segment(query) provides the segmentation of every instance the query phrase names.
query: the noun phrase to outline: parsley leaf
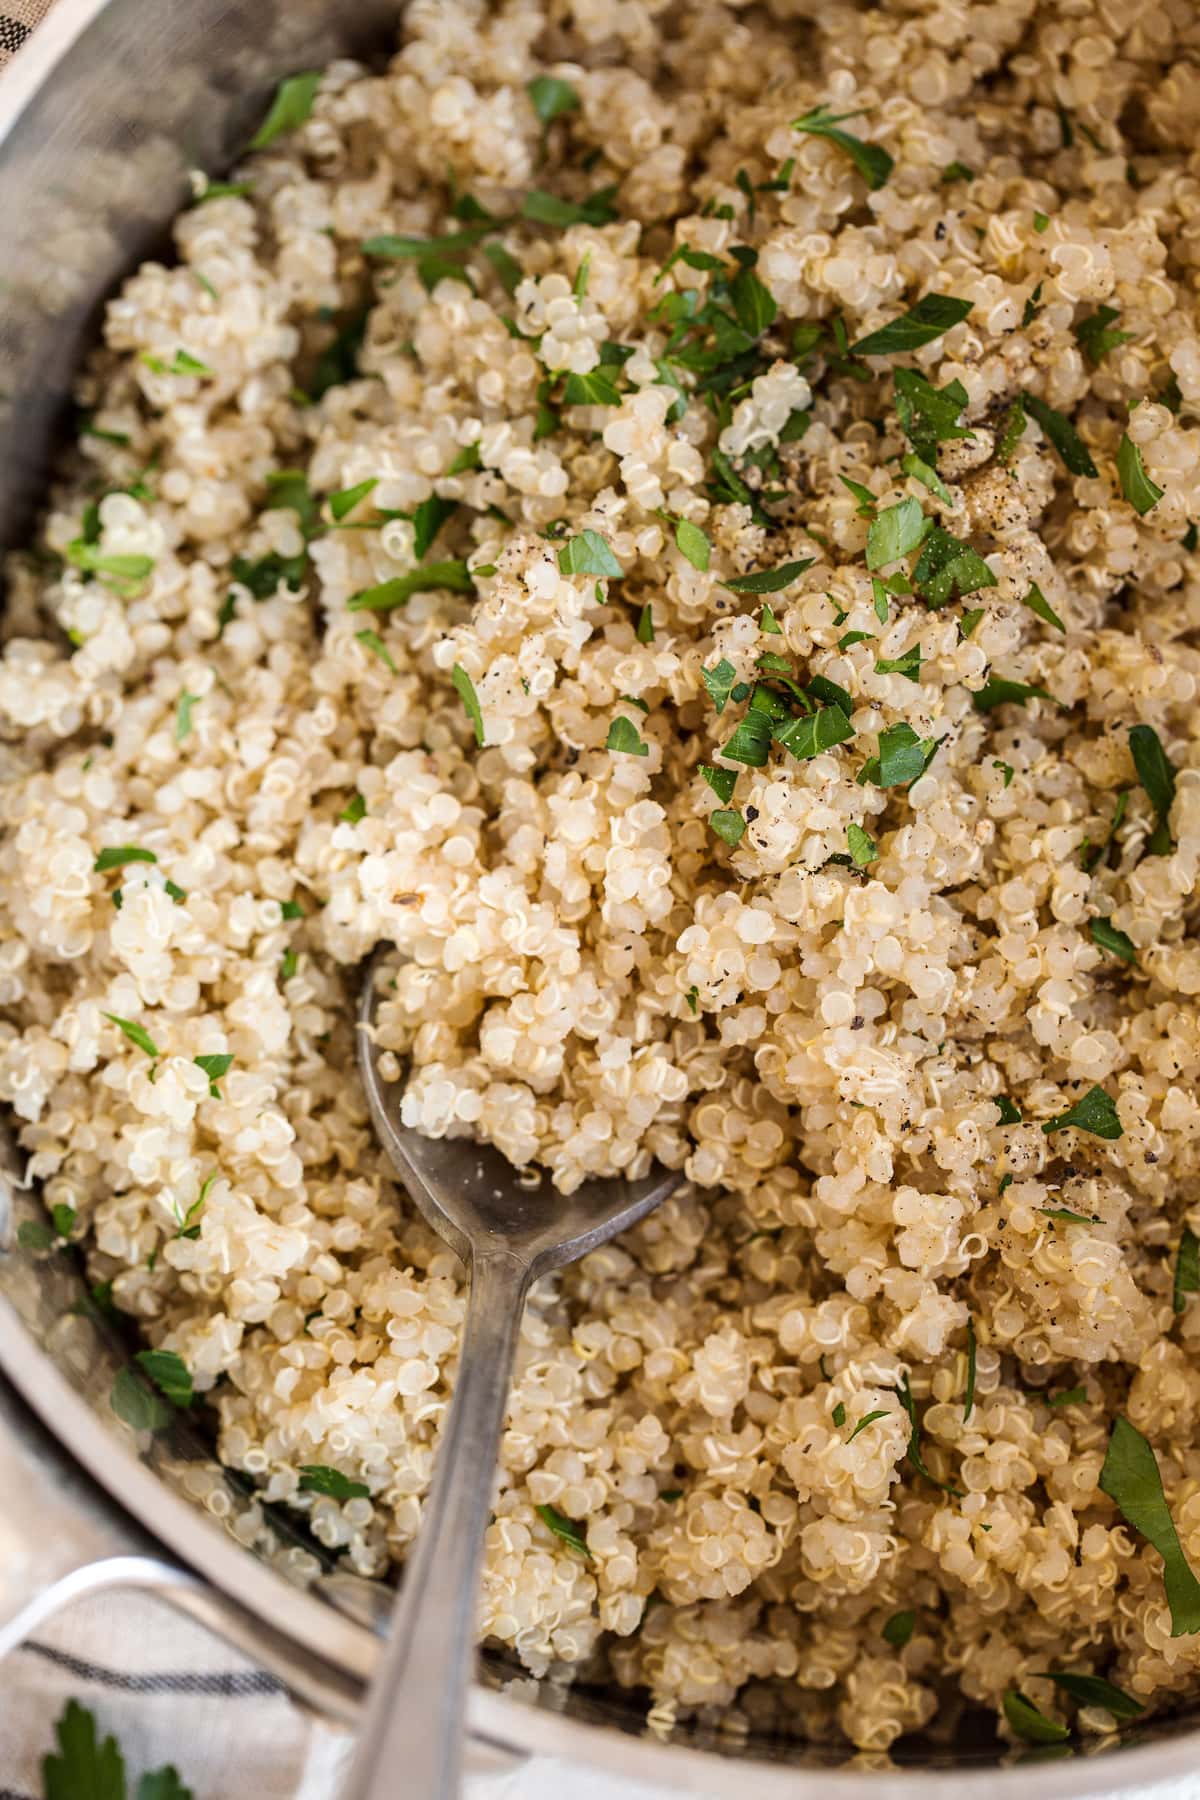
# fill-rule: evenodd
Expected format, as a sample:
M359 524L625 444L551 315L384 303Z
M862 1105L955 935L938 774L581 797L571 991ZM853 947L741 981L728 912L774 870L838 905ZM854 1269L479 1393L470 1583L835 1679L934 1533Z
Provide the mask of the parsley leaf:
M698 570L705 571L709 568L711 544L706 534L698 525L689 520L681 518L676 521L674 534L677 547L690 563Z
M733 591L741 593L760 594L780 592L795 582L813 563L815 559L809 558L782 564L771 570L757 571L743 576L725 579L722 584Z
M731 760L750 766L761 767L766 765L775 723L766 711L756 710L752 707L738 724L733 735L722 750L722 754Z
M192 731L192 713L194 706L198 703L200 696L186 692L181 695L177 704L174 732L174 739L177 744L184 741Z
M647 756L650 748L642 738L633 722L626 715L618 714L611 722L604 747L610 751L632 754L641 757Z
M559 1537L574 1551L589 1561L593 1560L592 1554L587 1545L585 1532L576 1521L566 1516L553 1505L537 1505L535 1510L549 1530Z
M710 669L701 669L701 679L713 702L718 715L722 714L729 700L732 689L737 681L737 674L735 668L726 658L722 659Z
M1147 853L1157 855L1169 854L1172 846L1169 824L1169 815L1175 796L1176 780L1174 768L1167 757L1157 733L1149 725L1140 724L1130 729L1129 744L1132 757L1141 784L1151 802L1157 818L1157 824L1147 843Z
M541 190L530 190L524 197L521 210L522 216L529 221L563 229L578 224L602 225L617 219L617 212L612 203L617 190L614 185L597 191L582 203L571 202Z
M698 766L698 772L723 805L727 805L732 796L737 779L737 772L703 764Z
M126 1800L126 1787L124 1760L114 1738L109 1736L100 1741L93 1714L72 1698L55 1724L58 1752L43 1758L42 1771L45 1800Z
M919 681L922 657L919 643L906 651L901 657L892 659L875 659L874 672L882 675L899 674L915 682Z
M1006 465L1010 462L1017 444L1024 435L1027 425L1027 416L1022 401L1019 396L1008 409L1002 422L996 452L999 461Z
M587 529L567 540L558 553L558 566L564 575L580 574L613 578L624 576L624 571L604 537L594 530Z
M865 868L878 859L879 853L877 845L864 829L855 822L851 822L847 827L848 849L855 865L861 868Z
M1092 366L1098 366L1106 354L1111 350L1130 340L1132 334L1124 331L1109 329L1120 314L1117 309L1105 305L1099 307L1097 311L1075 324L1074 333Z
M920 544L928 528L928 522L918 500L908 497L883 511L871 524L868 531L866 552L867 568L874 570L905 556Z
M348 611L386 612L404 605L414 593L439 589L465 593L473 592L473 580L466 562L457 559L426 564L354 595L348 600Z
M148 1430L156 1431L170 1421L171 1412L158 1395L146 1386L130 1368L126 1367L118 1372L110 1394L110 1406L118 1417L136 1431ZM63 1800L77 1800L72 1793Z
M1098 475L1098 470L1089 452L1066 415L1052 408L1038 397L1025 392L1021 397L1023 408L1036 421L1070 473L1094 477Z
M250 142L250 150L263 149L280 136L297 128L310 117L321 77L319 71L306 71L285 79L281 82L265 119Z
M455 664L451 672L451 679L456 691L459 695L473 728L477 746L484 747L486 740L484 723L478 697L471 677L461 665Z
M527 83L526 91L538 119L545 127L555 119L580 108L580 99L575 89L566 80L543 74L537 76Z
M796 719L783 726L776 725L773 735L777 741L799 760L809 760L826 750L853 737L855 733L845 710L838 703L822 708L813 714ZM727 745L725 755L731 754Z
M1155 483L1146 472L1140 447L1133 443L1127 432L1122 435L1116 458L1118 475L1122 494L1140 516L1147 514L1163 496L1164 490Z
M1186 1310L1186 1294L1200 1291L1200 1241L1190 1227L1185 1224L1176 1255L1173 1279L1172 1305L1174 1313L1181 1314Z
M743 267L730 285L730 296L738 323L752 337L758 337L769 328L777 316L778 308L773 296L751 269Z
M871 190L877 190L885 184L894 166L894 159L882 146L866 142L839 128L845 120L858 116L855 111L837 115L823 103L793 122L793 128L824 139L834 144L849 156Z
M647 644L655 642L655 634L652 609L650 603L646 603L641 610L635 630L635 637L639 643Z
M939 526L932 526L913 572L913 582L931 610L945 605L955 594L962 596L980 589L997 585L997 579L981 556L968 544L956 538Z
M744 816L736 809L717 809L709 817L708 823L715 833L732 847L736 847L743 837L747 827Z
M1161 1473L1153 1450L1146 1438L1120 1414L1114 1420L1105 1461L1099 1480L1100 1489L1112 1499L1127 1522L1157 1550L1163 1561L1163 1579L1172 1622L1172 1637L1200 1632L1200 1585L1185 1558L1164 1494Z
M924 773L937 750L939 739L920 740L911 726L900 721L880 732L878 738L878 755L868 761L858 777L859 785L869 783L884 788L909 785Z
M954 380L939 390L919 371L900 368L895 371L894 380L896 411L903 429L918 456L931 465L935 462L937 443L957 439L973 439L974 433L959 424L960 415L968 402L968 394L961 382Z
M569 373L564 386L563 399L565 404L574 405L620 406L621 394L611 377L601 367L583 374Z
M901 354L934 341L970 314L974 303L951 296L930 294L923 297L907 312L853 344L849 353L860 356Z
M1006 1719L1016 1735L1028 1742L1036 1744L1060 1743L1069 1738L1070 1732L1066 1726L1047 1717L1024 1695L1010 1687L1004 1692L1002 1705Z
M353 1480L331 1466L318 1464L314 1465L300 1465L299 1491L332 1498L342 1502L352 1499L369 1497L370 1490L364 1483Z
M1093 942L1102 950L1131 964L1137 961L1135 945L1125 932L1113 926L1110 918L1097 917L1090 920L1090 932Z
M160 1052L144 1027L137 1023L108 1012L103 1012L102 1016L117 1026L128 1040L152 1058L157 1058Z
M338 819L349 824L358 824L367 814L367 805L365 799L360 793L355 793L351 799L338 815Z
M363 644L366 649L384 663L394 675L399 673L397 666L381 637L372 630L368 629L355 633L356 640Z
M181 1357L174 1351L158 1349L147 1349L136 1353L135 1360L144 1372L169 1402L178 1407L190 1406L193 1399L193 1383L191 1374Z
M1044 597L1037 583L1031 583L1029 590L1022 600L1022 604L1044 621L1065 633L1066 628L1063 622Z
M903 1648L910 1640L914 1632L916 1621L916 1611L906 1609L894 1613L883 1625L881 1635L888 1644L897 1649Z
M101 873L132 863L157 864L157 855L153 852L139 847L126 845L106 848L100 851L93 864L94 872Z
M1063 1113L1044 1123L1041 1130L1048 1135L1071 1126L1108 1140L1116 1140L1123 1136L1123 1129L1113 1100L1102 1087L1095 1085Z
M413 514L414 538L414 553L419 560L423 559L432 545L442 527L451 517L457 509L458 503L435 494L418 504Z
M1039 685L1024 684L1008 678L992 675L981 689L972 695L973 705L977 711L987 712L1002 704L1025 705L1030 698L1039 698L1053 702L1053 696Z
M902 457L900 466L903 472L922 483L927 489L946 504L953 505L953 496L931 465L915 453L909 453Z
M136 553L102 553L98 546L76 538L67 546L67 558L73 565L99 578L103 584L124 596L132 594L152 573L155 560L147 555Z
M218 1099L222 1098L217 1083L228 1071L234 1060L233 1053L214 1053L194 1057L193 1061L209 1078L211 1096Z
M179 376L188 375L203 377L211 377L214 372L209 366L183 348L177 348L169 364L152 352L145 351L140 354L139 360L154 373Z
M1050 1680L1082 1705L1103 1707L1118 1718L1133 1718L1144 1712L1144 1706L1122 1690L1100 1677L1082 1673L1042 1671L1039 1678Z

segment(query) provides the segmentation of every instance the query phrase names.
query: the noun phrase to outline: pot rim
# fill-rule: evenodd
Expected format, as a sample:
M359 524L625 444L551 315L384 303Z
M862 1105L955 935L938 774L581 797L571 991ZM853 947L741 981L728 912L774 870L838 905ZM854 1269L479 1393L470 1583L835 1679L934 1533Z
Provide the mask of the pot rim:
M350 1722L379 1655L380 1639L333 1606L287 1580L218 1528L120 1444L61 1373L6 1300L0 1299L0 1370L69 1454L101 1488L188 1569L204 1578L232 1613L246 1614L294 1651L294 1665L315 1673L331 1715ZM741 1800L749 1771L765 1800L793 1800L806 1783L828 1785L838 1800L914 1800L919 1788L949 1800L952 1792L980 1800L1014 1792L1032 1771L1020 1764L908 1769L806 1768L745 1753L732 1755L641 1737L513 1699L475 1683L469 1698L471 1737L518 1757L537 1754L584 1763L670 1790ZM1042 1800L1079 1800L1193 1778L1200 1726L1154 1743L1037 1765L1036 1781ZM50 83L62 59L105 10L109 0L57 0L50 13L0 76L0 143L4 142L34 98ZM286 1681L289 1658L276 1654L276 1667Z

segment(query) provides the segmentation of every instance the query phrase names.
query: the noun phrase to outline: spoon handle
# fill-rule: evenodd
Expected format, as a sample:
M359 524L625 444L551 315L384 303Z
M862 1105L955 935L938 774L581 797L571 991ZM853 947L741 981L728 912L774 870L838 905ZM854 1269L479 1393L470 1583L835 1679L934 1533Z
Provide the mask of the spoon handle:
M479 1578L500 1436L529 1274L527 1265L507 1251L474 1259L457 1384L439 1450L436 1474L425 1505L415 1552L406 1565L386 1651L376 1674L342 1800L392 1800L400 1792L408 1800L453 1800L458 1792L467 1698L477 1629Z

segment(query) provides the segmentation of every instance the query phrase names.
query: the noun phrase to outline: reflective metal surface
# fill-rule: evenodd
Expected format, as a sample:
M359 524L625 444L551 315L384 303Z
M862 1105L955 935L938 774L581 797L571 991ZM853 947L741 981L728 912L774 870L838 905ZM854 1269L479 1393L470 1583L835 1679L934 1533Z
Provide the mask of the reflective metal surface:
M51 437L66 413L71 375L102 298L124 271L158 241L184 194L184 170L196 162L218 169L242 140L279 75L384 42L399 10L396 0L62 0L0 81L0 178L6 243L0 291L0 542L18 543L43 480ZM182 1430L135 1433L112 1413L108 1395L126 1352L107 1326L84 1307L79 1267L69 1252L29 1253L14 1244L18 1219L36 1217L36 1200L0 1172L0 1649L66 1591L61 1584L148 1581L245 1648L331 1717L352 1721L380 1648L374 1631L391 1606L388 1590L322 1566L285 1517L261 1516L249 1548L227 1526L256 1502L214 1461L209 1443ZM498 1658L488 1658L469 1710L475 1735L519 1754L537 1750L690 1792L739 1800L750 1783L758 1800L830 1791L849 1800L916 1800L923 1794L1012 1797L1033 1780L1041 1797L1099 1795L1170 1781L1193 1793L1200 1733L1182 1720L1137 1729L1134 1743L1034 1763L990 1745L899 1745L891 1762L798 1743L766 1725L745 1739L685 1728L666 1746L645 1737L645 1698L534 1683ZM783 1716L765 1694L763 1719Z

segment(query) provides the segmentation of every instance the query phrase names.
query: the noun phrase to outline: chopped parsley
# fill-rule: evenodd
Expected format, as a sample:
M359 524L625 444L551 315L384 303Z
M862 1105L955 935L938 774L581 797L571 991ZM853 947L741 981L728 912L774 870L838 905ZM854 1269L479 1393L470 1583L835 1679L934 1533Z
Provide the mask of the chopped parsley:
M135 846L126 845L106 848L100 851L93 864L93 872L102 873L133 863L157 864L157 857L154 852Z
M1015 1734L1027 1742L1042 1745L1060 1743L1070 1738L1070 1732L1065 1725L1046 1716L1023 1694L1012 1687L1004 1692L1002 1704L1006 1720Z
M1132 941L1125 932L1113 926L1110 918L1096 917L1090 920L1090 932L1092 940L1100 949L1131 964L1137 961L1136 949Z
M885 788L910 785L926 771L938 747L939 739L920 740L911 726L900 721L880 732L878 738L878 755L867 762L857 778L860 785L870 784Z
M124 1759L115 1739L110 1735L100 1739L93 1714L71 1698L54 1725L58 1752L46 1755L42 1762L42 1778L45 1800L125 1800L127 1785ZM143 1774L136 1787L136 1800L193 1800L193 1791L182 1782L175 1767L169 1764Z
M570 405L589 405L616 406L621 403L621 394L611 377L601 367L583 374L569 373L566 379L563 394L564 403Z
M722 754L731 760L750 766L761 767L766 765L775 722L766 711L757 710L752 707L737 726L733 735L722 749Z
M946 604L954 595L963 596L980 589L997 585L997 579L981 556L968 544L936 525L929 529L919 558L913 570L913 581L929 608L937 609Z
M921 543L930 525L918 501L908 497L883 511L871 524L868 531L866 555L868 569L874 570L901 559Z
M701 668L701 679L714 704L718 716L723 713L738 679L734 666L724 657L711 668Z
M820 105L793 122L793 129L822 138L834 144L848 155L872 191L885 185L894 166L894 159L882 146L864 141L839 127L848 119L859 116L861 109L841 114L834 113L827 105Z
M592 1554L587 1545L585 1532L576 1521L568 1517L552 1505L538 1505L535 1509L547 1528L566 1543L568 1547L587 1560L593 1560Z
M360 793L356 793L338 815L340 821L353 825L359 823L367 814L367 804L365 799Z
M1113 1100L1101 1086L1095 1085L1083 1096L1063 1113L1044 1123L1042 1129L1046 1136L1069 1126L1109 1140L1119 1139L1123 1134L1123 1129Z
M737 772L703 764L698 767L698 772L723 805L727 805L731 798L737 781Z
M792 720L784 726L774 725L774 738L799 760L809 760L855 735L846 712L839 703L822 708L814 713ZM727 745L725 755L731 754Z
M855 865L861 868L865 868L878 859L879 853L876 843L860 825L852 821L847 827L848 849Z
M569 539L558 551L558 563L561 573L568 576L577 574L614 578L623 576L624 570L604 537L593 529L587 529Z
M127 1039L153 1059L158 1058L160 1051L144 1027L134 1021L128 1020L109 1012L103 1012L103 1017L116 1025Z
M192 713L194 706L198 703L200 696L186 692L181 695L177 705L174 732L174 738L177 743L184 741L192 730Z
M846 1412L844 1404L840 1401L835 1404L831 1415L833 1424L839 1429L845 1424Z
M999 1113L999 1123L1004 1126L1022 1122L1023 1116L1020 1110L1008 1095L1000 1095L995 1097L993 1103L997 1106Z
M1161 1473L1153 1449L1145 1437L1120 1414L1114 1421L1099 1486L1113 1501L1129 1525L1156 1549L1163 1561L1163 1579L1172 1622L1172 1637L1200 1632L1200 1586L1185 1557L1164 1494Z
M782 635L782 631L775 614L769 603L765 603L761 609L759 622L760 630L765 634Z
M675 522L675 541L678 548L692 566L703 572L709 569L711 545L707 534L697 525L689 520L681 518Z
M940 179L944 182L950 182L958 180L974 180L975 172L968 166L956 159L945 166Z
M873 1423L882 1418L889 1417L889 1409L877 1409L871 1411L857 1422L846 1443L852 1443L856 1437Z
M458 451L444 472L446 479L465 473L480 469L482 465L480 441L465 446Z
M472 575L465 561L457 559L427 564L355 594L348 600L348 611L386 612L404 605L414 593L439 589L463 593L474 591Z
M135 1360L147 1376L171 1404L180 1407L190 1406L193 1398L193 1383L191 1374L181 1357L174 1351L158 1349L147 1349L136 1353Z
M1142 1704L1103 1678L1084 1673L1041 1671L1038 1678L1048 1679L1082 1705L1102 1707L1118 1718L1133 1718L1145 1711Z
M118 1372L110 1394L110 1405L114 1413L135 1431L149 1430L156 1431L168 1423L171 1417L170 1410L156 1392L144 1383L131 1368L125 1367ZM64 1795L62 1800L74 1800L73 1795Z
M1168 818L1175 795L1176 782L1175 771L1164 750L1158 735L1150 725L1137 724L1129 732L1129 746L1139 780L1153 807L1158 822L1146 845L1148 854L1159 855L1170 854L1172 845Z
M299 1491L330 1498L342 1502L357 1498L369 1497L370 1490L364 1483L353 1480L330 1466L318 1464L314 1465L299 1465Z
M985 609L981 608L964 609L959 620L960 639L964 641L970 637L984 616Z
M649 755L649 747L640 735L635 725L627 716L618 714L611 722L604 747L610 751L635 755L642 757Z
M940 442L958 439L973 439L974 433L959 423L961 414L968 402L968 395L961 382L954 380L939 390L920 372L902 368L895 371L894 380L896 413L916 455L932 467L936 459L937 446Z
M218 1099L222 1098L217 1083L228 1071L234 1060L233 1053L202 1054L193 1058L194 1062L209 1079L211 1097Z
M154 559L147 555L136 553L103 553L96 544L81 538L71 541L67 548L67 560L88 574L97 576L101 582L123 597L131 597L153 572Z
M613 185L597 191L581 203L570 202L543 190L530 190L524 197L520 213L525 220L556 228L564 229L577 224L601 225L615 221L618 215L613 203L617 188Z
M1086 1402L1087 1391L1085 1386L1081 1385L1070 1389L1061 1391L1057 1394L1046 1396L1046 1403L1052 1407L1056 1407L1080 1404Z
M934 341L970 314L974 303L951 296L931 294L925 296L904 314L850 346L850 354L861 356L902 354Z
M1037 583L1031 583L1029 590L1022 600L1022 604L1045 622L1065 633L1066 627L1061 619L1046 600Z
M794 583L813 563L814 559L810 558L782 564L773 569L753 572L742 576L724 579L722 585L738 593L761 594L780 592Z
M526 91L538 119L545 126L568 113L579 110L581 104L578 94L568 81L542 73L527 83Z
M905 1609L895 1613L886 1621L881 1630L881 1636L893 1648L902 1649L912 1638L916 1622L916 1614L914 1610Z
M487 741L480 703L472 680L468 672L460 664L455 664L451 672L451 680L462 702L473 729L477 746L483 747Z
M1019 396L1008 409L1001 424L996 453L999 461L1006 466L1010 462L1017 445L1023 436L1027 427L1027 416L1022 400Z
M1176 1254L1173 1278L1172 1305L1174 1313L1181 1314L1186 1310L1186 1294L1200 1291L1200 1241L1190 1227L1185 1225Z
M399 673L397 666L381 637L370 628L355 633L356 640L364 645L369 652L383 662L394 675Z
M442 527L457 510L458 502L443 498L435 494L420 503L413 512L414 542L414 553L419 560L423 559L432 545Z
M1146 472L1141 449L1131 440L1127 432L1122 435L1116 458L1118 476L1122 494L1140 516L1147 514L1163 496L1164 490L1155 483Z
M645 644L654 643L655 635L651 604L647 602L641 609L635 631L635 635L638 642Z
M212 377L214 372L208 365L183 348L177 348L169 364L150 351L141 352L139 360L154 373L162 375Z
M902 457L900 466L903 472L921 483L937 498L949 505L954 505L953 496L933 467L914 452Z
M709 817L708 823L715 833L732 847L736 847L740 842L747 828L744 816L737 809L717 809Z
M910 1422L910 1434L906 1455L906 1459L916 1472L933 1485L950 1494L959 1495L962 1491L952 1483L942 1481L930 1473L923 1460L920 1449L920 1430L915 1400L912 1394L909 1378L905 1373L900 1387L896 1391Z
M1130 340L1132 334L1124 331L1111 329L1113 323L1119 316L1118 309L1107 306L1100 306L1097 311L1077 323L1074 328L1074 333L1093 368L1098 366L1109 351Z
M1038 698L1053 702L1053 696L1037 684L1024 684L1008 678L992 675L981 689L975 692L972 697L976 711L986 712L1004 704L1024 705L1032 698Z
M378 484L378 477L372 477L346 489L334 493L329 496L329 504L331 515L336 522L342 521L371 493Z
M232 579L247 588L254 600L261 601L275 597L281 583L294 592L301 588L308 569L308 550L302 550L294 556L285 556L273 551L253 563L240 556L234 558L231 569Z
M1049 216L1038 210L1035 210L1033 216L1033 226L1036 233L1042 234L1048 229L1050 222Z
M320 71L306 71L287 78L281 82L265 119L250 142L250 149L255 150L265 148L279 137L299 127L310 117L320 81Z
M967 1326L967 1373L963 1415L963 1423L968 1420L973 1410L975 1397L977 1367L977 1344L973 1318L968 1317Z
M875 659L874 672L880 675L899 674L914 682L919 682L922 657L920 644L909 649L901 657L890 659Z
M1093 477L1098 476L1098 470L1089 452L1068 418L1036 396L1026 393L1021 396L1021 403L1025 411L1036 421L1070 473Z
M1094 1215L1085 1215L1065 1207L1041 1207L1036 1209L1039 1213L1056 1222L1075 1223L1087 1225L1097 1223L1099 1219Z

